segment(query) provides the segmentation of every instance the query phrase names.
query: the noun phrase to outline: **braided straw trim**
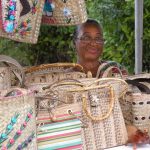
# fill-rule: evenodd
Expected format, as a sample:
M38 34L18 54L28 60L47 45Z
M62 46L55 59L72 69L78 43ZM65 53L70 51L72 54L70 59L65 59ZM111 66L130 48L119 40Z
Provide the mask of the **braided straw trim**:
M83 67L81 65L74 63L54 63L52 64L43 64L39 66L35 66L25 69L25 73L31 73L35 71L38 71L52 67L69 67L67 68L71 67L81 69L79 70L83 71Z

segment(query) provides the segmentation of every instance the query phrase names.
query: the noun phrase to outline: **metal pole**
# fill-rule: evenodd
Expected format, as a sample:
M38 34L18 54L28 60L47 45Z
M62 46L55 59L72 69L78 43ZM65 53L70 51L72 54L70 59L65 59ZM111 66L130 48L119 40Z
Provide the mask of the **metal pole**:
M141 73L142 71L142 64L143 48L143 40L142 42L143 36L143 0L135 0L135 74Z

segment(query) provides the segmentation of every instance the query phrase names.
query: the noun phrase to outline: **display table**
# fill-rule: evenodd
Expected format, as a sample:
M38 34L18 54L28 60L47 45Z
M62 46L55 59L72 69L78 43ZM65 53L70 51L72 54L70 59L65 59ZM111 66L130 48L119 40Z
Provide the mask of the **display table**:
M133 148L130 144L129 146L121 146L107 149L105 150L133 150ZM150 144L145 144L147 145L139 145L137 146L137 150L150 150Z

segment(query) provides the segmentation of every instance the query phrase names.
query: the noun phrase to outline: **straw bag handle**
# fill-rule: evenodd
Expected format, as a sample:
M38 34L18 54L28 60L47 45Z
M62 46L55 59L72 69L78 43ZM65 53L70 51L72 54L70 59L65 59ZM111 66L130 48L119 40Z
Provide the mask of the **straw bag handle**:
M107 64L105 61L104 63L102 63L99 67L97 71L96 78L99 78L101 71Z
M102 72L104 72L108 67L112 66L117 67L118 66L117 62L111 61L107 61L109 62L105 62L100 65L97 71L96 78L99 78Z
M21 74L20 74L14 70L11 71L16 75L16 76L19 80L22 86L24 79L24 74L22 66L14 59L8 56L4 55L0 55L0 62L2 62L9 66L11 68L13 66L14 66L19 69L19 70Z
M93 121L101 121L109 117L113 109L114 105L114 100L115 102L114 97L115 97L114 95L114 91L112 86L107 84L108 85L102 85L92 86L84 87L80 89L73 89L68 91L71 92L79 92L84 91L82 92L87 91L93 89L101 88L105 88L106 87L110 88L110 104L109 111L105 114L107 115L101 116L92 116L91 114L87 109L87 101L85 96L83 94L82 100L83 106L82 104L83 109L87 116L89 118Z
M22 88L11 88L9 89L4 91L2 95L0 97L4 97L6 98L2 100L7 100L8 97L14 96L19 96L23 94L27 94L27 90L26 90ZM18 95L17 95L13 92L16 92L14 91L19 92Z
M127 83L123 80L118 78L102 78L98 79L92 82L89 86L93 86L92 85L97 83L101 81L110 81L111 79L111 81L115 80L113 81L123 82L126 86L127 87L128 87Z
M59 81L57 81L54 83L48 86L41 88L44 90L52 88L59 86L66 85L77 85L82 87L85 86L84 84L79 81L75 79L63 79Z
M124 91L123 89L122 93L118 96L121 97L126 93L128 88L128 84L123 80L118 78L102 78L98 79L94 81L92 81L94 82L88 85L89 87L93 85L94 84L99 83L101 81L107 82L110 81L114 81L123 83L125 86Z
M130 79L126 80L127 83L135 86L138 87L141 92L145 92L146 94L150 94L150 88L144 84L141 83L135 80L128 80Z
M122 79L123 77L123 75L121 71L118 67L112 66L110 67L108 67L105 71L102 76L102 78L109 77L110 70L111 71L114 69L118 70L118 72Z
M34 66L26 69L25 72L26 73L31 73L35 71L38 71L52 67L58 67L71 68L69 67L77 68L81 71L83 71L83 67L81 65L74 63L55 63L51 64L43 64L39 66Z
M129 78L127 76L126 80L133 80L139 82L145 82L150 83L150 78L140 78L142 77L136 78L135 79Z

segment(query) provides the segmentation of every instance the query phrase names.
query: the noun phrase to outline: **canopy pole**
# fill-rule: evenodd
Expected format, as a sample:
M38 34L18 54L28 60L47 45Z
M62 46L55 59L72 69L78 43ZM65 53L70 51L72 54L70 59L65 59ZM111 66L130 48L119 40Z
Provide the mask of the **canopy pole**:
M143 0L135 0L135 74L141 73L142 71L142 65L143 49Z

